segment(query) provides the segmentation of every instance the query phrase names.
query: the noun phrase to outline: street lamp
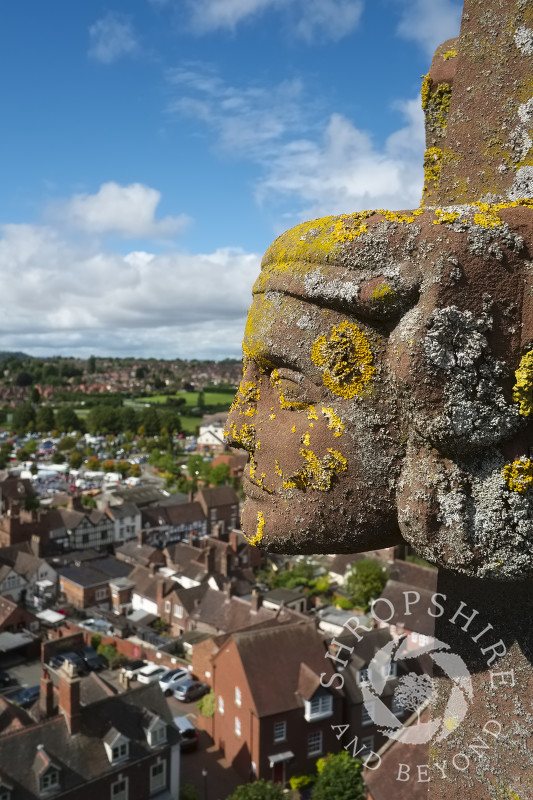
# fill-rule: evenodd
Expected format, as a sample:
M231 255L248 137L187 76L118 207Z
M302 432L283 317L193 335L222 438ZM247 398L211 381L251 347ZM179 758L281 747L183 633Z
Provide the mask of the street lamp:
M204 767L202 768L203 786L204 791L203 794L203 800L207 800L207 777L208 773L207 769Z

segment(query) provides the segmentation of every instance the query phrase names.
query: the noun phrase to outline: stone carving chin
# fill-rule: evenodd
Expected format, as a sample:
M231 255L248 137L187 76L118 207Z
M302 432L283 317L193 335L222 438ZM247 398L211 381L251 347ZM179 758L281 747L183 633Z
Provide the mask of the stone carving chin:
M475 25L479 15L476 9L463 17L462 38L441 44L422 86L427 138L423 207L409 212L369 211L306 222L279 237L265 254L248 318L244 342L244 375L226 426L230 444L249 451L242 528L251 542L267 549L286 553L351 552L380 548L405 540L431 562L473 576L516 580L533 573L533 291L533 166L533 98L528 98L531 68L525 56L527 34L513 35L516 26L500 24L492 48L477 48ZM498 150L495 143L503 128L502 113L514 108L522 129ZM489 90L472 80L473 70L485 81L509 92L505 105L492 102ZM473 97L479 105L481 120L472 112ZM515 23L524 12L517 6Z

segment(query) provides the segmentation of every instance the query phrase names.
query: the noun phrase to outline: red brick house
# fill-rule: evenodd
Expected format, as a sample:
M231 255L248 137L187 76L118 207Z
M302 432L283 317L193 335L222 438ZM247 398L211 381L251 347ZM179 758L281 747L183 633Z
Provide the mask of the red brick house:
M48 673L43 671L40 697L28 714L21 714L17 726L11 726L0 738L0 796L6 800L29 800L60 795L63 800L93 800L98 797L114 800L148 800L154 796L162 800L178 800L180 760L179 735L174 727L166 701L157 685L144 686L122 694L103 697L81 704L80 678L74 678L61 670L58 674L59 684L57 693Z
M326 649L312 622L302 621L291 624L260 627L231 634L213 657L213 686L217 702L214 720L214 743L223 750L226 758L246 782L252 777L271 779L284 785L293 774L311 772L317 759L328 752L338 750L338 743L330 726L342 723L342 697L338 691L321 687L320 676L325 673L324 683L334 673L331 661L325 658Z
M213 530L214 526L218 524L220 532L224 533L239 527L239 499L237 494L233 488L228 486L217 486L219 487L204 488L195 493L194 498L201 506L207 520L207 533L211 534Z
M0 632L15 632L24 629L35 631L39 629L40 625L38 618L6 597L0 595Z
M85 562L75 562L75 564L58 568L60 593L65 596L66 601L78 608L86 608L94 606L100 606L106 609L111 608L112 600L112 592L110 584L113 580L127 577L131 571L131 566L112 557L105 557Z

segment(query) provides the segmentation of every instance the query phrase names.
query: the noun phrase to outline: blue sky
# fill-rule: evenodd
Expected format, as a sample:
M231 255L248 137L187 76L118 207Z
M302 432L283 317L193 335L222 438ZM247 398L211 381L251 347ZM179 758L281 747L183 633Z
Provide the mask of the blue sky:
M0 212L0 349L20 349L34 355L126 355L193 358L238 357L245 314L262 253L278 233L304 219L368 208L409 208L418 206L422 180L423 129L419 98L420 76L427 71L436 45L459 32L461 4L458 0L122 0L79 2L68 0L17 0L0 6L0 76L3 105Z

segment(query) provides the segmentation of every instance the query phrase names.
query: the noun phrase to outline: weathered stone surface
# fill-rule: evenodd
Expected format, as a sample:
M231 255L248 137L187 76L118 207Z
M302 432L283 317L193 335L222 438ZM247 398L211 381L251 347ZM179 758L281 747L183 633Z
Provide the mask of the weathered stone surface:
M229 442L250 452L242 526L250 541L271 550L291 553L352 552L387 546L404 539L429 561L464 574L495 579L518 579L533 573L533 462L530 458L533 429L533 190L529 177L533 128L533 3L529 0L466 0L460 37L439 47L421 90L427 128L426 179L421 209L398 212L377 210L320 219L297 226L277 239L265 254L248 319L244 343L244 376L228 421Z

